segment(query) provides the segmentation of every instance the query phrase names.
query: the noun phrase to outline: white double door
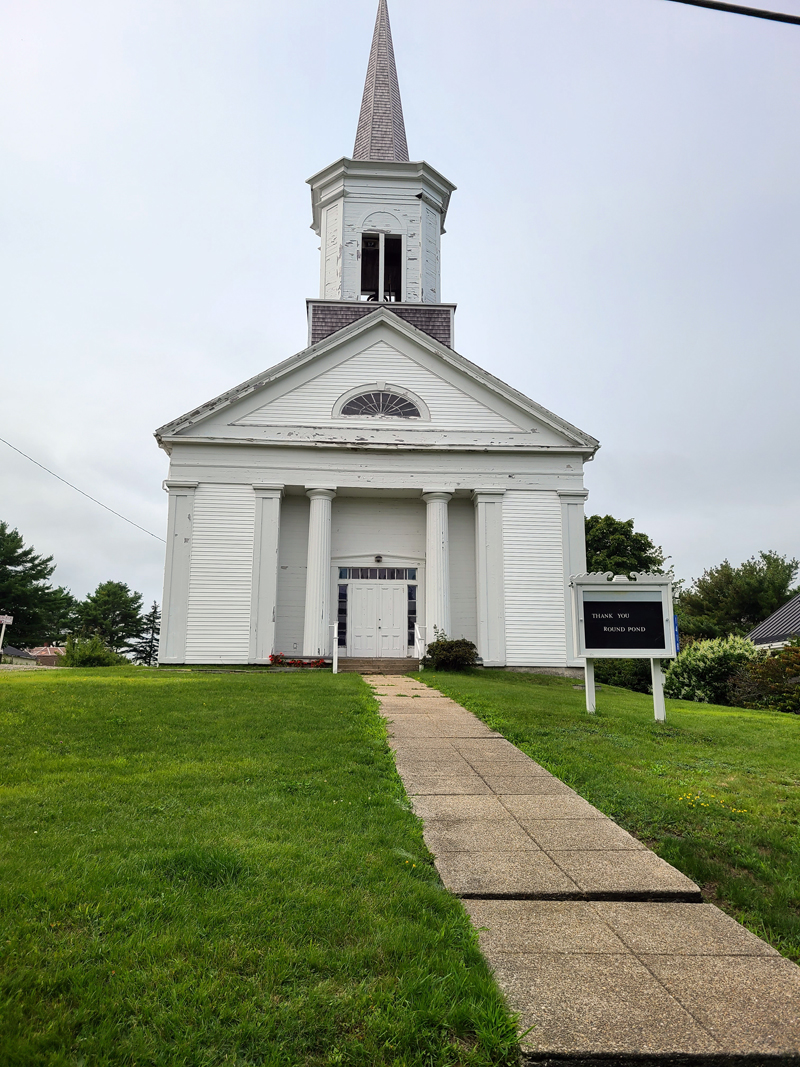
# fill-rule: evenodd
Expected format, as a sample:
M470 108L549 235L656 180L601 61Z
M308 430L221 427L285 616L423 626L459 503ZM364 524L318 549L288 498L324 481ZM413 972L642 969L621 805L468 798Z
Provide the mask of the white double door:
M355 657L397 658L406 657L408 653L407 641L408 595L407 582L359 582L349 584L348 609L348 655Z

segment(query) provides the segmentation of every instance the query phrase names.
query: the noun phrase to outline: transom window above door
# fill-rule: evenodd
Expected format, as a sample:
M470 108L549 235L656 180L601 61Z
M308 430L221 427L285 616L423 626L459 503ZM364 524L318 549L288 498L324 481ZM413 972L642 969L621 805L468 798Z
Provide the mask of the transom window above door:
M387 580L416 581L417 575L417 568L385 567L339 567L338 572L339 580Z

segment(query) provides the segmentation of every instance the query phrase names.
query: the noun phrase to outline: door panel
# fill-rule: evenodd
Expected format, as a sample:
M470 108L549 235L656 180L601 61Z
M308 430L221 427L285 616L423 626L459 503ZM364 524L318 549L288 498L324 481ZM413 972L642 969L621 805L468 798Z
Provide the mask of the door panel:
M407 608L406 601L407 595L406 584L393 584L380 586L379 642L380 656L387 658L398 658L407 656Z
M349 588L350 618L349 635L350 655L356 657L375 657L377 653L377 585L368 584L351 584Z

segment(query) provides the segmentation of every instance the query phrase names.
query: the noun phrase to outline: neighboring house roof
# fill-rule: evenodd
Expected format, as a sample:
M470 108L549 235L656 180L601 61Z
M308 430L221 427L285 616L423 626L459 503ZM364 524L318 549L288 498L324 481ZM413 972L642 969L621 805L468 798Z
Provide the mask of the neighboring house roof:
M11 646L6 646L0 650L0 655L26 659L33 659L34 657L28 652L24 650L21 650Z
M774 645L788 642L792 637L800 635L800 592L789 601L751 631L747 636L755 645Z
M65 648L58 646L40 646L28 650L28 652L32 657L37 658L43 656L60 656L65 654Z

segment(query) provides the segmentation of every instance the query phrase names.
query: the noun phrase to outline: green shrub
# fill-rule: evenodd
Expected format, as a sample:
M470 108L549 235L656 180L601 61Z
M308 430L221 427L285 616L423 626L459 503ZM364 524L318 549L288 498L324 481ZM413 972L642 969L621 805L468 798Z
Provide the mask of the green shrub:
M70 636L67 640L63 662L65 666L74 667L100 667L115 666L129 663L129 661L106 646L99 635L95 634L90 637L84 638Z
M733 699L732 688L733 675L748 663L762 659L763 655L747 638L735 636L696 642L680 653L667 670L665 682L665 695L674 698L726 705L731 705Z
M595 671L595 678L597 682L620 687L642 693L648 694L652 693L652 675L650 659L596 659L594 663Z
M435 640L428 645L426 655L423 661L424 666L443 671L460 671L474 666L477 660L477 648L474 643L466 639L449 639L443 631L434 627Z
M732 702L737 706L756 709L771 709L800 715L800 638L793 638L783 649L759 659L751 661L742 666L733 676L731 683Z

